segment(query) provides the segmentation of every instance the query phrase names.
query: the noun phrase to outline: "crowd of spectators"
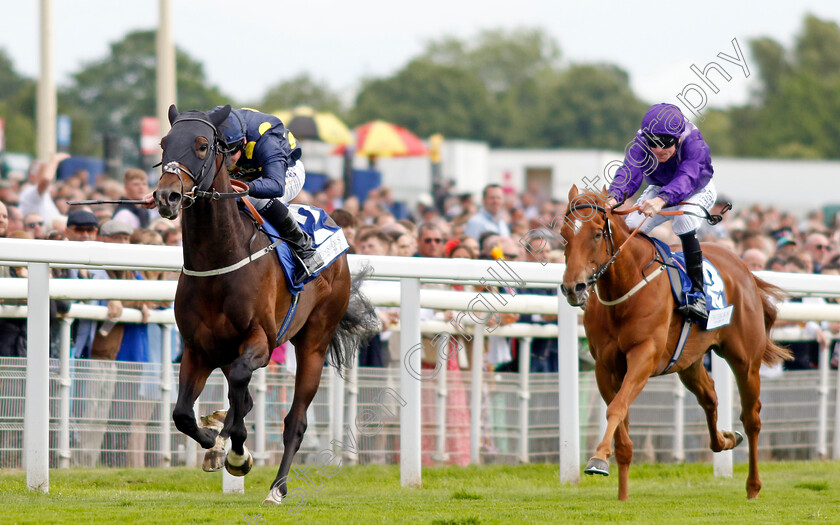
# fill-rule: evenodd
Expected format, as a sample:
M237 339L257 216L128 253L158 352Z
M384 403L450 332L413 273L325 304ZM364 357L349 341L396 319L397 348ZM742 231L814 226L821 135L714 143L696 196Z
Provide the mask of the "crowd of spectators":
M395 203L392 191L387 186L371 190L362 203L355 197L346 198L342 180L332 180L318 193L301 192L296 201L322 207L343 229L354 254L484 259L535 260L535 254L523 248L523 239L533 239L531 232L547 228L566 212L566 202L553 199L534 185L523 191L491 184L478 196L454 193L449 183L410 212ZM141 199L149 190L149 178L143 170L127 169L122 184L101 174L94 181L84 170L62 180L56 180L57 166L67 155L57 154L48 162L34 163L27 175L14 172L0 182L0 237L180 245L181 237L179 222L161 219L155 212L130 203L70 207L68 201L88 199ZM701 227L700 241L720 244L738 254L750 269L786 272L840 274L840 226L834 217L826 218L822 210L813 210L803 220L773 205L741 207L737 203L718 225ZM819 344L827 345L840 326L827 323L806 323L801 326L814 340L791 343L797 359L784 365L788 368L802 369L815 368ZM360 352L362 366L389 366L399 362L397 344L388 344L391 336L385 331ZM4 318L0 322L0 355L22 355L25 351L25 321ZM516 341L490 342L486 366L515 371L517 366ZM532 346L532 371L556 371L556 341L538 339ZM98 323L80 322L73 331L75 357L90 357ZM64 270L65 278L148 278L136 273L124 276L102 271ZM563 262L563 253L555 235L547 235L551 250L540 249L539 259ZM498 322L552 322L540 316L499 315ZM378 309L383 329L398 322L398 310ZM675 244L677 240L668 224L653 231L653 235ZM25 268L3 267L1 276L24 276ZM120 301L108 301L107 305L113 317L118 317L122 307ZM120 355L144 362L144 352L128 352ZM447 318L451 312L426 312L429 317ZM727 199L722 197L711 212L718 213ZM152 277L174 279L178 274L170 273ZM528 293L555 293L551 290L532 291ZM834 352L832 366L837 366L837 356ZM57 304L55 314L65 305Z

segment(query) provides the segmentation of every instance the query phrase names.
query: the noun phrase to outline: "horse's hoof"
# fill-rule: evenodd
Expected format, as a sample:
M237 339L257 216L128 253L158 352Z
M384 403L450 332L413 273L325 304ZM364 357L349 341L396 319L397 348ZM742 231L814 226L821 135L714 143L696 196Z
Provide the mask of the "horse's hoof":
M225 452L223 448L213 448L206 451L202 467L205 472L214 472L220 470L224 465L226 463Z
M200 427L212 429L220 433L224 426L224 422L228 411L216 411L211 414L200 417Z
M743 442L744 438L744 435L738 431L734 431L735 441L735 446L734 444L733 449Z
M265 505L280 505L282 502L282 495L280 491L279 487L273 487L268 494L266 498L263 503Z
M596 457L592 457L588 462L586 467L583 472L590 475L598 474L604 476L609 476L609 463L605 460Z
M251 469L254 463L252 455L245 449L245 460L239 465L233 465L230 460L242 460L243 458L238 456L231 451L225 457L224 465L229 474L239 477L245 476Z

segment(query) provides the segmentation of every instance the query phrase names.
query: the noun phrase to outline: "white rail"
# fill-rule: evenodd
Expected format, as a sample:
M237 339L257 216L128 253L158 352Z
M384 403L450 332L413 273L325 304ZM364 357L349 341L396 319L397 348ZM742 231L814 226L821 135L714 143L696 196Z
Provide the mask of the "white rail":
M420 307L462 310L481 320L488 317L473 314L493 312L543 313L559 315L557 334L560 349L560 473L562 482L578 483L580 468L578 413L578 312L559 297L538 297L524 294L500 298L491 294L469 294L436 290L420 290L420 282L499 285L514 288L560 286L564 265L437 259L350 256L349 261L354 274L367 265L373 267L372 278L399 281L400 295L397 301L390 292L370 289L377 304L400 305L403 322L401 342L401 364L405 373L407 362L419 366L419 353L409 351L420 343ZM57 241L0 239L0 259L30 267L29 280L0 280L0 296L8 298L27 298L30 305L39 305L29 311L29 332L27 368L26 431L27 484L31 489L48 490L48 410L48 396L33 386L45 382L48 351L46 305L49 298L88 299L173 300L175 282L151 282L108 281L104 289L94 280L77 281L48 278L48 265L114 268L152 268L177 271L183 263L180 248ZM420 402L420 384L406 372L399 389L407 403L402 413L401 444L401 484L411 486L420 486L419 423L413 419L418 418ZM759 272L759 276L795 295L840 296L840 277ZM782 304L779 318L794 320L840 320L840 305ZM532 327L527 335L535 335L540 331L554 335L550 327ZM497 335L512 335L517 327L501 327ZM837 439L840 434L835 417L835 456L838 452ZM474 352L484 338L477 338Z

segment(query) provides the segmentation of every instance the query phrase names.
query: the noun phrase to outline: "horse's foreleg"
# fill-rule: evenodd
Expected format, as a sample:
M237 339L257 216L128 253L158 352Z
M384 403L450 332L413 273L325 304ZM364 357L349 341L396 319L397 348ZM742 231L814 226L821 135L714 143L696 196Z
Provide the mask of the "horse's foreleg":
M244 418L254 405L250 397L248 387L254 370L267 364L269 354L267 341L264 334L255 332L245 342L240 357L234 360L230 367L228 375L230 411L221 435L225 438L225 433L229 433L231 445L231 449L225 460L225 465L229 473L239 476L243 476L249 472L254 460L244 444L247 437L247 430L244 422Z
M299 449L307 426L306 412L318 389L324 364L325 350L308 352L301 357L302 352L298 352L298 367L295 380L295 388L293 401L289 411L284 420L284 430L283 434L284 448L283 455L277 474L267 498L263 503L270 504L279 504L287 493L287 479L295 455Z
M638 346L626 353L627 371L615 396L608 404L607 413L607 427L602 440L596 448L595 454L588 462L584 472L588 474L596 474L609 475L608 459L611 455L612 441L619 426L627 416L631 404L641 392L655 368L655 347L653 341L649 341ZM602 395L611 388L612 375L604 364L596 363L596 378Z
M217 431L209 428L199 428L195 417L194 404L204 387L207 379L213 369L199 358L195 356L189 348L185 348L180 369L178 398L172 416L178 430L196 441L205 449L211 448L216 444Z

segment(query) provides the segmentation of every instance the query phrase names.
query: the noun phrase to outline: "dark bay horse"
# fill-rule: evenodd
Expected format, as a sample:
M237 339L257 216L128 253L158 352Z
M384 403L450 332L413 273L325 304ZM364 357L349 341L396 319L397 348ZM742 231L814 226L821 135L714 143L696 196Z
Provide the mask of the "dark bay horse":
M223 153L220 149L218 127L231 111L229 106L208 115L198 111L178 112L173 104L168 112L172 128L163 140L163 173L154 195L161 216L171 219L182 216L184 271L179 279L174 306L177 323L185 345L179 376L180 388L172 417L178 429L209 450L203 463L206 471L218 470L223 464L231 474L244 476L254 462L244 443L247 435L244 419L254 404L247 388L253 371L268 364L273 347L290 339L296 349L297 367L293 402L284 422L284 452L279 469L265 502L278 504L287 493L286 478L307 426L306 411L318 389L326 357L337 369L350 362L361 337L368 331L372 309L357 292L357 282L352 282L345 254L303 287L295 316L278 344L275 339L293 300L274 252L257 258L273 242L238 207ZM203 419L205 426L198 426L193 406L211 372L220 367L229 381L229 411ZM232 450L225 456L224 447L229 436Z
M561 233L565 240L566 267L562 288L570 305L585 305L584 322L591 353L596 362L595 374L601 396L608 405L606 432L585 469L586 473L608 475L612 438L619 470L619 501L628 498L628 474L633 452L629 431L629 407L645 386L649 378L663 373L668 367L683 324L683 318L673 310L676 306L667 277L653 278L660 265L654 262L655 250L650 241L632 236L622 219L604 207L606 191L579 193L574 185L569 194L569 207ZM727 361L735 376L741 399L741 417L749 445L749 472L746 485L748 499L757 497L761 487L757 466L757 447L760 428L760 365L776 363L791 356L789 351L774 344L768 334L776 318L776 309L772 301L781 297L781 290L755 277L735 254L720 246L706 243L703 247L704 256L714 264L723 278L727 300L734 308L730 325L709 331L693 327L683 352L667 373L676 372L687 389L692 392L705 412L711 440L710 447L715 452L734 448L743 438L739 433L717 430L717 398L712 380L703 365L703 355L711 349ZM649 283L629 294L646 276L650 276ZM597 287L596 294L589 295L590 286Z

